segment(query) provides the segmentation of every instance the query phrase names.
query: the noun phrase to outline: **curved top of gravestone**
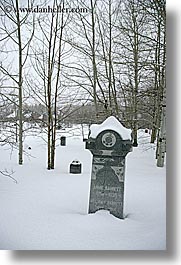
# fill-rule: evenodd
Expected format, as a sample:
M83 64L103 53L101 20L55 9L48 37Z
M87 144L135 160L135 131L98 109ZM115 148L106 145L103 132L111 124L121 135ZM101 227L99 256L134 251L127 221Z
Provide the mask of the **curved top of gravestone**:
M114 116L109 116L102 124L96 125L98 124L92 124L90 127L90 132L91 130L90 137L95 138L103 131L108 130L112 130L116 132L120 135L123 140L131 140L131 129L128 129L123 126Z

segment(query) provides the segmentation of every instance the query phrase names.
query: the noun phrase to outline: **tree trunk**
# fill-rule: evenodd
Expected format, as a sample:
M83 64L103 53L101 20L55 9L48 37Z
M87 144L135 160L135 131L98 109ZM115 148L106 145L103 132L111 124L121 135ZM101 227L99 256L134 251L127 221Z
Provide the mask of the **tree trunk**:
M19 116L19 165L22 165L23 163L23 105L22 107L23 103L22 86L22 50L21 33L21 29L19 13L19 5L18 0L16 0L17 18L18 36L18 41L19 59L19 78L18 82L19 96L18 94L19 102L18 112Z
M63 28L64 20L64 16L62 12L61 19L61 23L59 39L58 61L58 65L56 77L55 91L54 106L54 117L52 117L52 134L51 151L51 169L54 169L55 167L55 154L56 142L56 138L57 120L57 107L58 93L58 89L60 81L60 72L61 62L62 46ZM57 25L57 20L56 23L56 28L58 24ZM63 1L63 5L64 7L64 3Z
M164 165L164 160L166 148L165 149L166 143L166 117L164 107L162 107L161 122L161 124L159 134L158 140L157 157L157 167L163 167Z
M94 7L93 0L91 0L91 13L92 25L91 23L92 31L92 61L93 77L93 98L95 107L96 115L96 122L98 118L98 114L97 97L97 88L96 90L97 82L97 71L96 62L95 45L95 23L94 12L95 8Z
M133 13L133 17L134 33L134 50L133 48L134 56L134 79L133 104L133 111L134 109L133 116L134 117L133 124L133 146L136 147L138 146L137 132L138 128L138 123L137 118L138 120L137 105L138 87L139 82L138 79L138 43L138 31L136 18ZM133 11L134 13L134 10Z

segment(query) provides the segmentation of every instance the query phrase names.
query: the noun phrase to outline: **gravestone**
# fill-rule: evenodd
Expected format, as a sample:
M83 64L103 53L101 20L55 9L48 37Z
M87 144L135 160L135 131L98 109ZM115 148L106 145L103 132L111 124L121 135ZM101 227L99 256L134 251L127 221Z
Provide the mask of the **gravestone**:
M81 170L82 166L80 162L81 161L75 160L74 159L70 165L70 173L75 174L81 174Z
M66 137L65 136L61 136L60 141L60 145L62 146L66 146Z
M94 213L98 210L102 209L109 210L111 214L121 219L124 218L123 212L124 198L124 190L125 168L125 158L128 153L132 150L131 130L125 128L115 117L111 116L100 125L92 125L90 128L90 134L89 138L86 143L86 149L89 149L93 155L92 165L91 182L90 194L89 203L89 213Z

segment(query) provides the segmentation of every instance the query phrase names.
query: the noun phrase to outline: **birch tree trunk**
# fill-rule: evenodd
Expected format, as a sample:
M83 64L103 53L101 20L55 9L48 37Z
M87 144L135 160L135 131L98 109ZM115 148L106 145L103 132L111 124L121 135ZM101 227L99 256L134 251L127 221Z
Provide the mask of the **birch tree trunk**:
M23 128L23 76L26 62L29 56L30 44L32 40L34 35L35 25L34 15L30 16L27 14L20 14L19 7L20 0L16 0L14 1L10 1L11 8L10 13L6 8L6 1L2 2L0 8L3 13L1 17L1 24L0 28L2 35L0 42L2 43L2 50L3 54L7 54L7 62L3 59L0 65L0 70L3 75L8 77L9 81L7 88L13 87L14 84L14 89L13 94L5 97L16 106L17 112L17 117L16 132L17 134L16 139L18 142L18 161L19 165L23 165L23 137L24 133ZM11 60L11 49L12 51L12 58L17 55L17 67ZM28 2L28 8L33 4L32 0ZM26 29L28 29L29 34L28 37L25 33ZM12 63L11 67L7 64ZM8 50L6 45L8 41ZM11 87L11 81L13 85ZM15 95L15 101L14 97Z
M157 162L157 167L163 167L164 165L164 161L166 149L166 117L165 108L164 104L162 108L161 119L161 123L159 133L158 139Z
M56 80L54 98L54 109L53 113L54 113L52 121L52 134L51 151L51 169L54 169L55 165L55 157L56 139L57 119L57 107L58 93L58 89L60 85L60 78L61 64L62 46L62 41L64 25L64 16L62 12L61 19L60 32L59 36L56 36L59 38L58 49L58 56L57 67ZM64 1L63 3L63 8L64 6Z
M19 138L19 165L22 165L23 163L23 102L22 85L23 81L22 74L23 65L22 64L22 48L21 33L21 29L19 13L19 5L18 0L16 0L17 19L18 39L18 44L19 62L18 60L19 68L19 72L18 89L19 93L18 97L19 101L18 115L19 119L19 130L18 134Z
M134 9L133 11L133 19L132 17L133 23L133 29L134 39L133 43L134 43L133 47L134 57L134 79L133 96L133 133L133 146L138 146L137 132L138 128L138 119L137 106L138 88L139 83L138 68L139 45L138 40L138 28L136 18L134 14Z
M96 121L98 117L98 113L97 98L97 88L96 90L97 82L97 75L96 58L96 52L95 47L96 43L95 34L95 4L97 4L92 1L94 0L90 0L91 8L91 17L92 25L91 23L92 33L92 61L93 77L93 98L95 107L96 117Z

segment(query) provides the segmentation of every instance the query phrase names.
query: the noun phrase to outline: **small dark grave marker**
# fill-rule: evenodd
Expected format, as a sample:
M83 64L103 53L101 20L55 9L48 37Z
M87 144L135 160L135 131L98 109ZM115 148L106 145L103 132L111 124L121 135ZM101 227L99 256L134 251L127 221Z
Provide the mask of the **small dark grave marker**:
M60 145L62 146L66 146L66 137L65 136L61 136L60 141Z
M76 160L72 161L72 163L70 165L70 173L77 174L81 174L81 170L82 166L80 162L77 160Z

